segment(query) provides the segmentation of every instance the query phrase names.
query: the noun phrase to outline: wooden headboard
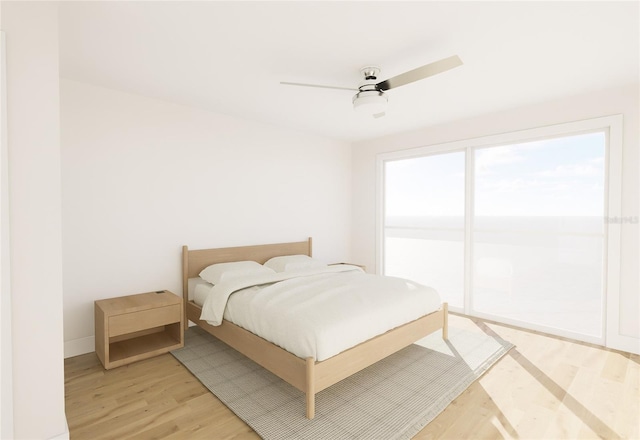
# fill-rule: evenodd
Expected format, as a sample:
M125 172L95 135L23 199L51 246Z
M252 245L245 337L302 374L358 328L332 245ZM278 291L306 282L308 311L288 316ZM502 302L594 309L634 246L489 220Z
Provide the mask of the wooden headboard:
M183 296L185 299L185 304L188 300L188 278L197 277L203 269L212 264L218 263L250 260L263 264L272 257L288 255L305 255L312 256L312 239L310 236L307 241L249 246L194 250L189 250L187 246L183 246L182 260L183 268L182 280L183 282Z

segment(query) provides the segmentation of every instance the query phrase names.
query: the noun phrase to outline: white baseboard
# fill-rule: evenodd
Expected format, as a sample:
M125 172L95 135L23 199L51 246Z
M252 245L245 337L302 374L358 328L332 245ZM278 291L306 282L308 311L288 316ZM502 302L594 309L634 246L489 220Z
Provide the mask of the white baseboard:
M619 334L615 334L608 338L606 346L610 348L627 352L635 354L640 354L640 339L632 337Z
M50 438L49 440L68 440L70 439L70 435L67 421L65 419L65 432L62 433Z
M96 351L95 350L95 339L94 335L89 337L81 338L64 342L64 358L72 357Z

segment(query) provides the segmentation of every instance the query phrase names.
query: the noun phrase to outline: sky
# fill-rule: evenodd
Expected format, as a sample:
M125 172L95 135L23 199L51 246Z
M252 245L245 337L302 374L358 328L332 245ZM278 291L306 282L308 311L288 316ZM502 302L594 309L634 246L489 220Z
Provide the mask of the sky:
M604 217L605 152L606 136L604 132L591 133L529 142L473 149L475 182L474 201L474 211L477 216L585 216ZM415 158L388 161L385 165L385 216L463 216L465 207L464 195L465 151L457 151Z

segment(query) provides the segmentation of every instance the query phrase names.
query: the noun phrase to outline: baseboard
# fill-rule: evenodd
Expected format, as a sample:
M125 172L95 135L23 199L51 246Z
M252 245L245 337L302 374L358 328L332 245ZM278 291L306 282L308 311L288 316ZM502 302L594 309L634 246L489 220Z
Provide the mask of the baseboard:
M96 351L95 350L95 339L94 335L89 337L81 338L64 342L64 358L72 357Z
M606 347L627 352L638 355L640 352L640 339L637 338L619 334L615 334L607 339Z
M68 424L65 419L65 432L62 433L50 438L49 440L68 440L70 439L70 435L69 431Z

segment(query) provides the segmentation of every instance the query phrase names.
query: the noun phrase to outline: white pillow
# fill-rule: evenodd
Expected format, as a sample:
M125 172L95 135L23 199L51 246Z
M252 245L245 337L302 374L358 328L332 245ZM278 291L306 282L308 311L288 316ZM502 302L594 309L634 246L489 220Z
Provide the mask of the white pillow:
M237 261L239 262L218 263L209 266L200 272L199 276L203 279L212 284L218 284L224 281L228 281L237 278L250 275L254 275L270 273L275 273L273 270L254 261Z
M274 257L267 261L264 265L265 266L272 269L276 272L294 271L326 267L327 265L306 255L292 255L288 256L284 256Z

